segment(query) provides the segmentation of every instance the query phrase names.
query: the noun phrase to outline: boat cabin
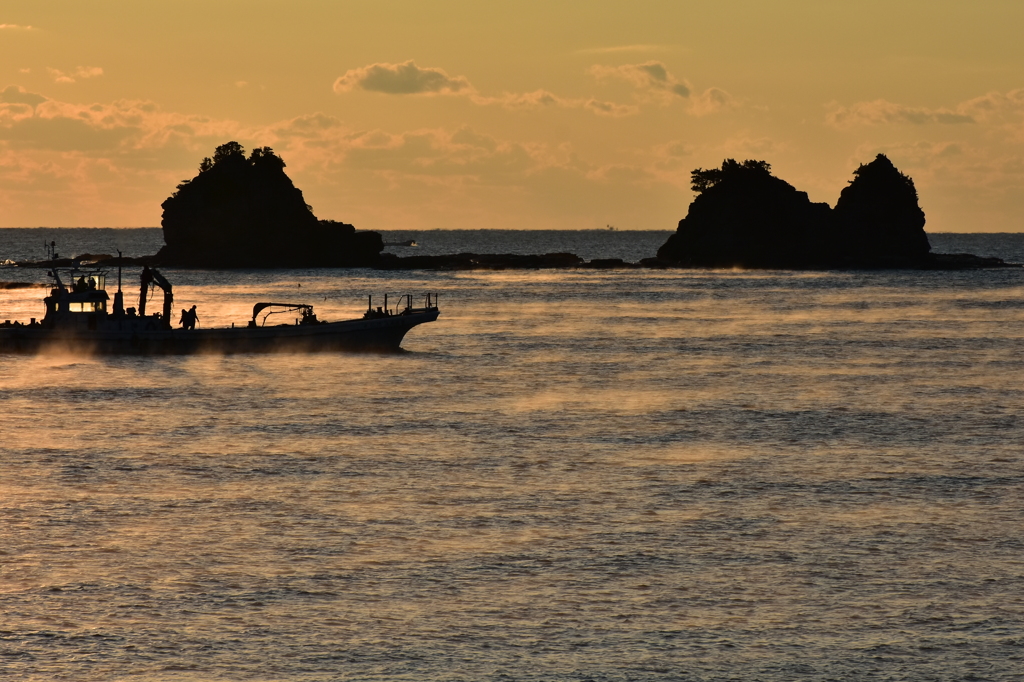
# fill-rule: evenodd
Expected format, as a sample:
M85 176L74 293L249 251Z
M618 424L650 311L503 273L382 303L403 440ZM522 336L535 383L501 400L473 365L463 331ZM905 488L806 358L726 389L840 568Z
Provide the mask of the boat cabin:
M125 329L125 323L129 323L129 328L170 329L170 308L172 300L171 286L155 269L144 267L142 275L138 316L135 308L124 309L119 270L118 277L118 288L113 297L112 310L108 310L108 302L111 298L106 291L106 270L94 268L55 268L48 272L53 282L50 294L44 299L45 313L42 323L44 327L85 330L94 330L108 328ZM156 285L164 290L163 312L146 317L145 309L150 287Z
M97 329L107 316L107 302L110 298L105 290L106 272L99 270L82 271L76 270L68 270L63 273L70 279L67 286L61 278L61 272L55 269L49 273L55 282L49 296L44 299L45 313L42 323L46 326L72 327L86 329Z

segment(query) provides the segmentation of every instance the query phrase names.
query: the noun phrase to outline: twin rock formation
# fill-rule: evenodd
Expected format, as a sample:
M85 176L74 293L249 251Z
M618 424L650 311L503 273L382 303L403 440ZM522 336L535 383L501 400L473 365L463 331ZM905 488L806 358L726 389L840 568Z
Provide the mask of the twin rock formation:
M807 195L772 174L768 162L726 160L720 168L692 171L693 189L697 194L686 216L656 256L633 266L731 267L790 269L883 268L935 268L950 269L1003 266L1002 261L971 256L932 254L924 229L925 219L913 181L880 153L872 162L860 166L833 209L826 203L812 203ZM352 225L317 218L286 174L284 161L268 147L254 149L248 158L237 141L218 146L213 159L203 159L198 176L179 184L175 193L163 203L164 246L153 260L162 265L189 267L374 267L390 269L442 269L564 267L623 267L622 261L585 263L572 253L535 256L465 254L401 258L381 253L384 241L378 232L356 232Z
M658 251L660 261L691 267L720 267L821 269L844 268L924 268L937 266L924 230L925 219L912 179L897 170L888 158L880 153L872 162L860 166L833 209L826 203L812 203L806 194L771 174L770 165L763 161L725 161L720 169L692 171L693 188L697 195L677 230Z

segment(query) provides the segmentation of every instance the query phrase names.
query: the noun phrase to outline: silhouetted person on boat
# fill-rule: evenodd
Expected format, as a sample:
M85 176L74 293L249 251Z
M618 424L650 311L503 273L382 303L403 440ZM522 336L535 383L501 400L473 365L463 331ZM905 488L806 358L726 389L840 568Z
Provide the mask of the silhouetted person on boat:
M182 309L180 323L185 330L191 330L195 329L196 323L199 319L196 310L196 306L194 305L188 310Z

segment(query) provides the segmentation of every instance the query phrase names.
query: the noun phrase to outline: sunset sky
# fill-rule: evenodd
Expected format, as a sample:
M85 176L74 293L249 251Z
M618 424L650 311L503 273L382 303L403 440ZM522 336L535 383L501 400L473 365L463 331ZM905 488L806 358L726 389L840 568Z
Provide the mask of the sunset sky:
M351 222L361 229L559 228L673 229L691 201L690 170L719 165L725 157L767 159L775 173L819 201L834 203L857 165L884 151L917 185L930 232L1024 231L1024 1L1000 0L722 2L371 2L220 0L161 2L4 0L0 13L0 226L157 226L163 201L222 142L273 147L318 217Z

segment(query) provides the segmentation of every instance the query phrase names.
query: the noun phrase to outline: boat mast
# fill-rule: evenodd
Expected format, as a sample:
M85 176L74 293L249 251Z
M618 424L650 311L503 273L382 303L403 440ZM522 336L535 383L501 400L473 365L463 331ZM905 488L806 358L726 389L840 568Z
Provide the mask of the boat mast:
M124 315L122 285L122 253L120 249L118 249L118 289L114 296L113 313L114 315L119 317Z

